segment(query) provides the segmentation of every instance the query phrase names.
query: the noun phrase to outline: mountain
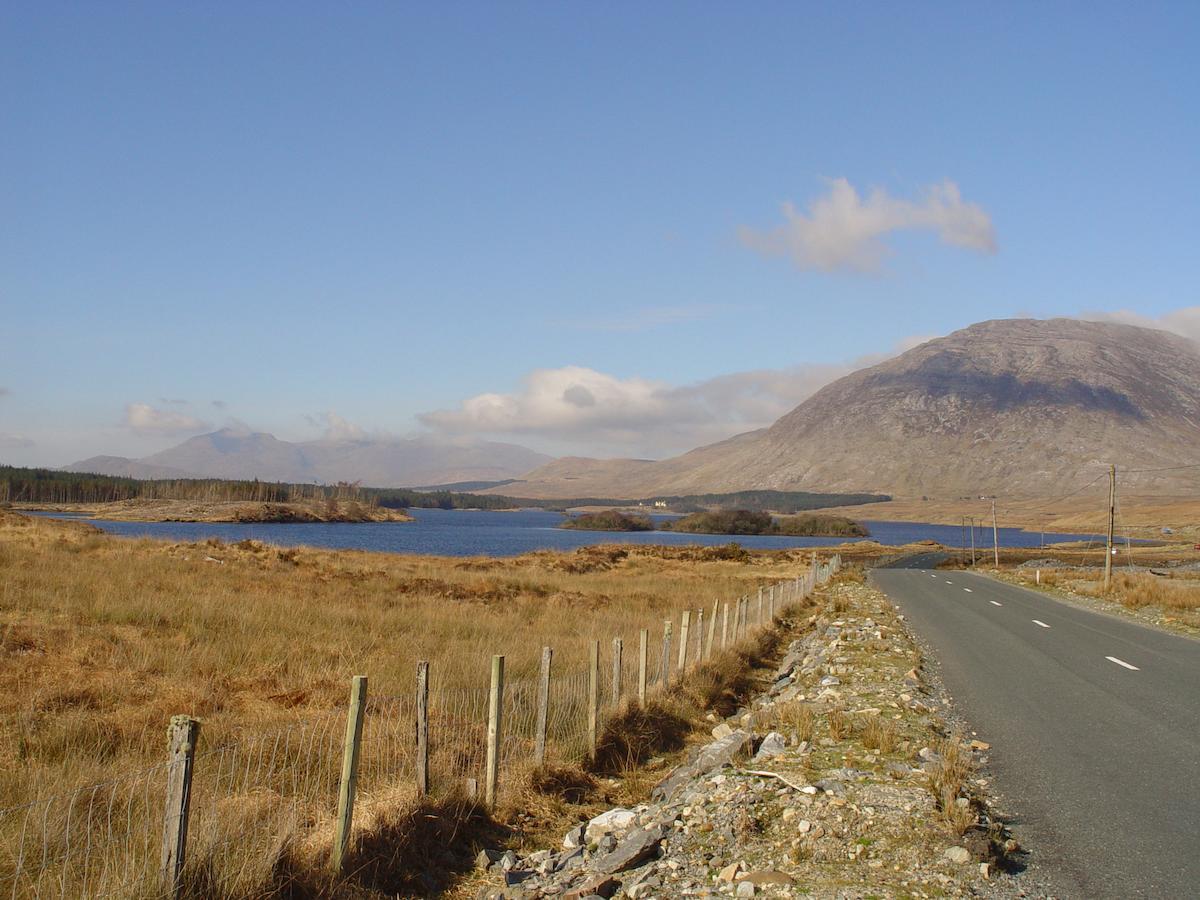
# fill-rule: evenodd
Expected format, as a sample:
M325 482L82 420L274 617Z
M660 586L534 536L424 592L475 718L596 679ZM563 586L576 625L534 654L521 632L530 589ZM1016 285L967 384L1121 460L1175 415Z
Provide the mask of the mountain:
M190 438L179 445L137 460L108 456L93 457L65 467L68 471L130 476L138 478L207 477L295 482L361 481L365 486L400 487L474 481L504 481L549 462L552 458L517 445L492 442L452 442L433 438L328 440L293 443L277 439L271 434L224 429Z
M1015 319L979 323L832 382L769 427L661 461L562 459L551 463L505 489L508 493L536 497L599 496L630 497L755 489L883 492L899 496L1054 495L1066 493L1114 463L1123 469L1159 469L1200 465L1200 346L1166 332L1117 324L1063 319L1041 320ZM1121 473L1122 484L1136 488L1200 493L1200 468Z

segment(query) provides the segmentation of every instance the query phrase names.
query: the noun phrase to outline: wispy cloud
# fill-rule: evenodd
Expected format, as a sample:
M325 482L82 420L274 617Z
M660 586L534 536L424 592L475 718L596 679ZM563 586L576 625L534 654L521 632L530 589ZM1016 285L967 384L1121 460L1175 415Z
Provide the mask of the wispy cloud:
M164 405L179 406L186 406L190 405L190 401L183 399L176 399L163 397L159 397L158 402Z
M604 332L623 332L628 333L644 331L659 327L674 325L706 319L723 312L727 307L717 304L696 304L692 305L662 306L649 307L602 317L594 317L572 321L565 324L581 330Z
M176 412L157 408L145 403L131 403L126 406L123 423L125 427L138 434L167 436L201 432L212 428L209 423L195 417Z
M0 432L0 449L27 449L36 446L34 441L22 435Z
M211 406L222 411L228 407L228 403L225 401L217 399L211 401Z
M1079 318L1092 321L1109 321L1168 331L1200 343L1200 305L1177 309L1158 317L1149 316L1129 310L1121 310L1109 312L1095 311L1082 313Z
M732 373L685 386L636 377L623 378L581 366L536 370L526 375L517 391L487 393L468 398L456 409L432 411L419 417L424 424L444 434L485 436L521 440L535 439L560 452L646 456L660 456L680 452L742 432L767 426L825 385L863 366L871 365L924 341L923 337L903 340L893 353L877 354L841 364L816 364Z
M864 198L844 177L830 181L828 194L812 202L805 213L790 202L783 203L784 222L771 230L759 230L744 225L738 232L744 246L769 256L787 256L801 270L878 272L889 249L884 239L890 233L915 230L934 231L944 243L991 254L997 248L991 218L979 205L963 201L958 185L949 180L927 187L919 201L897 199L881 189L874 189Z
M353 441L366 439L373 436L368 430L344 418L334 411L330 410L314 415L305 415L305 420L314 427L323 429L322 439L330 441Z

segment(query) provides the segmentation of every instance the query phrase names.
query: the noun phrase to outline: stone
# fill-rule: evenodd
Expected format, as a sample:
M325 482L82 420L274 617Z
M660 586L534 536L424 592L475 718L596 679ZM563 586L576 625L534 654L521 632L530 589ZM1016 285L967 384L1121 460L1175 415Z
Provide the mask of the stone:
M970 853L966 848L956 846L947 849L944 853L944 857L951 862L958 864L964 864L970 861Z
M787 822L794 818L798 814L795 808L789 807L784 809L781 815L783 821Z
M514 886L519 884L528 879L534 875L533 871L512 869L505 871L504 876L506 886Z
M582 900L589 897L611 898L616 892L620 886L620 882L608 875L599 875L588 879L577 887L563 894L563 900Z
M757 890L754 884L747 880L739 882L735 890L735 897L742 898L751 898L755 896Z
M627 829L637 819L637 814L632 810L618 807L601 814L593 818L587 823L584 834L587 843L595 842L603 835Z
M735 862L720 870L717 876L718 880L726 882L733 882L741 870L741 863Z
M712 729L711 733L714 738L719 740L727 737L734 732L733 731L732 727L726 723L721 723Z
M475 859L476 868L487 869L495 863L499 861L502 855L500 851L488 849L484 849L479 852Z
M989 879L991 874L991 868L989 863L984 862L979 865L980 876L985 879Z
M623 839L613 851L594 861L593 867L598 873L610 875L636 867L656 854L664 836L664 830L660 825L650 828L633 830Z
M763 740L754 758L756 760L762 760L772 758L780 755L785 752L787 742L785 737L781 734L777 732L770 732Z
M749 882L757 886L788 886L794 884L794 879L785 873L774 870L761 870L749 872L745 877L744 881Z
M693 779L733 763L745 755L752 740L752 735L748 732L740 729L703 747L692 762L679 767L653 788L652 797L657 800L669 800L679 790L691 783Z
M800 834L807 834L812 830L813 826L811 821L804 819L799 822L797 827Z
M985 751L989 749L991 745L986 742L978 740L972 740L969 745L972 750Z
M567 833L563 838L562 845L564 849L573 849L583 846L585 839L585 825L581 824Z
M820 679L819 685L823 687L829 687L841 684L840 679L832 675L827 675Z

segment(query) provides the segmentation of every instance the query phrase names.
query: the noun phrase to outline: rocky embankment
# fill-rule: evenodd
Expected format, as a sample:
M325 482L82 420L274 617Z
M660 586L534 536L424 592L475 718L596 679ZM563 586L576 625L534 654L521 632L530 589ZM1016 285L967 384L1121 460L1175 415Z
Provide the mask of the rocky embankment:
M895 610L881 594L849 574L823 590L824 611L794 625L795 636L769 682L747 707L713 727L711 739L695 747L640 806L613 809L573 828L558 846L527 855L483 851L477 863L491 874L480 898L606 897L659 898L719 896L912 897L1021 896L1021 850L1012 836L989 816L986 801L987 780L977 774L989 745L950 731L940 695L921 675L920 654Z

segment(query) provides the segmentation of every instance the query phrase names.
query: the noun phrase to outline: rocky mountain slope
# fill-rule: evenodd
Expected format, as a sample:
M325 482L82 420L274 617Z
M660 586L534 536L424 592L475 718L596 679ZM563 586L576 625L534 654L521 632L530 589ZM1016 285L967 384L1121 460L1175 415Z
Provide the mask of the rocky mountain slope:
M988 321L954 333L831 383L765 430L747 433L661 462L559 460L505 490L528 496L649 496L657 494L754 489L876 491L898 495L947 497L985 493L1040 495L1067 493L1114 462L1123 469L1122 484L1138 489L1200 493L1200 469L1173 468L1200 464L1200 347L1166 332L1118 324L1056 319ZM1166 469L1170 471L1135 472L1131 469Z
M138 460L109 456L94 457L69 465L66 470L147 478L193 477L239 478L294 482L361 481L364 485L378 487L402 487L474 480L493 481L511 478L548 462L552 458L517 445L491 442L452 442L430 438L326 440L293 443L277 439L271 434L225 429L191 438L179 445Z

